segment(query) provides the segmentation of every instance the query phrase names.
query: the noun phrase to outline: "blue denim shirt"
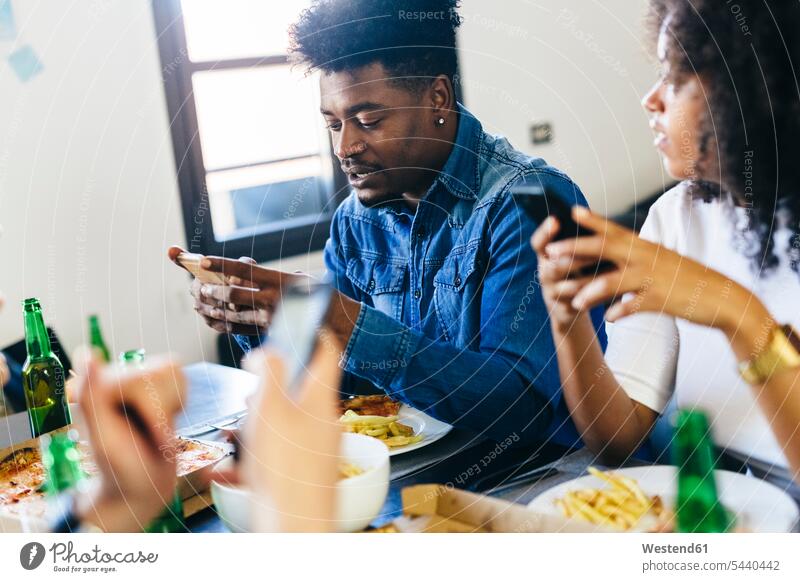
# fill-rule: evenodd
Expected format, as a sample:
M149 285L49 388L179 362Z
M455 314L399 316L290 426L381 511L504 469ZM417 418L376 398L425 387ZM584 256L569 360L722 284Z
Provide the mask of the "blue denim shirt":
M540 184L573 204L587 204L579 188L563 173L516 150L503 138L485 134L479 121L461 106L457 139L446 165L414 213L400 203L367 208L352 193L336 211L325 251L325 263L334 285L343 293L363 304L342 362L348 385L364 378L393 397L446 422L470 429L499 441L515 434L525 442L553 441L571 445L578 439L562 397L557 362L546 308L537 281L536 256L528 242L538 225L526 217L509 194L510 186L524 182ZM605 343L601 309L592 313L603 347Z

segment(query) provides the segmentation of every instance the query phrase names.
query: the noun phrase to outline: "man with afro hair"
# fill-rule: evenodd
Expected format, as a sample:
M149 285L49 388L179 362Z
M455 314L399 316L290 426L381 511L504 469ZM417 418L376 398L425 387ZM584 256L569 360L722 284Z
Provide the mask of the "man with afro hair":
M336 211L325 251L325 263L336 291L328 326L345 347L342 363L345 373L344 393L363 393L376 389L446 422L509 443L573 445L577 438L563 402L556 357L546 308L536 281L537 259L528 242L537 226L517 205L509 190L520 184L539 185L573 205L586 203L578 187L563 173L514 149L506 139L485 133L480 122L456 100L458 0L316 0L291 28L291 51L296 63L320 74L321 112L330 133L333 149L353 191ZM276 297L255 293L237 311L207 310L207 315L227 322L257 323L254 335L264 334L269 320L250 317L259 297ZM602 336L602 309L594 313L594 323ZM242 337L241 343L248 347L255 338Z

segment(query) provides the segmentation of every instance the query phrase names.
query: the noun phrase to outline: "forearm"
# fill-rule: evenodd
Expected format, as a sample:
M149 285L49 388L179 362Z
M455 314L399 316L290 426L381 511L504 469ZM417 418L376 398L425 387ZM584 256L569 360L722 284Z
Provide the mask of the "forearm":
M590 449L604 458L614 462L625 460L637 450L650 431L656 415L630 398L621 386L607 365L594 328L588 314L582 314L569 327L563 328L554 323L552 327L555 342L564 397L579 434Z
M800 484L800 426L800 370L793 369L775 373L765 383L754 387L754 395L765 416L769 420L774 434L788 460L795 482ZM723 328L734 352L739 361L749 361L764 349L779 325L760 301L746 290L737 290L730 304L730 313Z
M467 350L446 342L433 341L384 314L364 305L358 319L352 341L348 345L344 362L345 370L368 380L392 396L449 423L462 426L498 441L511 437L515 440L543 441L552 416L547 397L541 393L518 371L519 363L496 349L480 352ZM545 369L533 383L558 382L555 372L550 377Z

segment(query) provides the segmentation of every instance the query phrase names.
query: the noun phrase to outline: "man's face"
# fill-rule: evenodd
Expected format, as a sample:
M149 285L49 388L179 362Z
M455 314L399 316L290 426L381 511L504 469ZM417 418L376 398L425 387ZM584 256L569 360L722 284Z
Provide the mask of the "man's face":
M321 110L330 132L334 152L361 202L367 206L398 199L405 193L417 192L432 180L441 168L436 167L431 155L431 140L436 137L432 112L424 91L419 95L387 80L389 76L381 64L373 64L355 70L324 74L321 79Z

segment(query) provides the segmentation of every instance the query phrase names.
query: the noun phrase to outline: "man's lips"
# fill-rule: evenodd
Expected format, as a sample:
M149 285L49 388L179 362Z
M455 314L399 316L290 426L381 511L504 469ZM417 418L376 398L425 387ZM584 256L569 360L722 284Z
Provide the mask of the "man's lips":
M351 183L355 185L361 183L368 178L379 171L378 168L366 166L354 166L347 168L342 168Z

